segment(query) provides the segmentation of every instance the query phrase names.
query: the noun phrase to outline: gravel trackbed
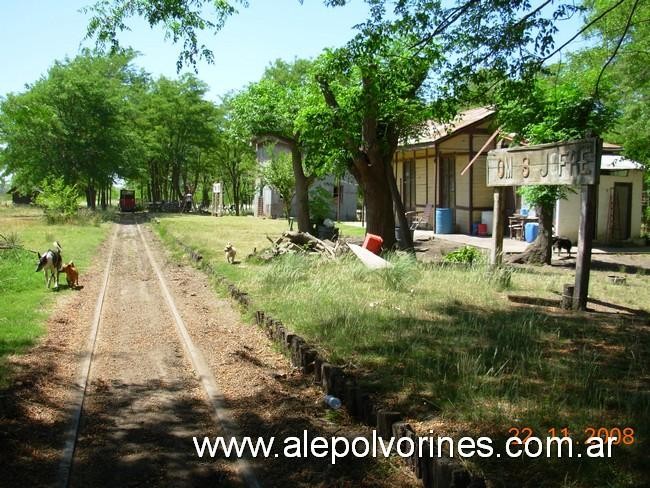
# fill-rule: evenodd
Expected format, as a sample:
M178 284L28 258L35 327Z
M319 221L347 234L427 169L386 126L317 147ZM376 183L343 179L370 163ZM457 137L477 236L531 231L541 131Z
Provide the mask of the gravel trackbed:
M188 358L171 311L133 219L124 219L119 226L69 481L72 487L107 486L246 486L236 460L218 456L198 458L192 437L226 435L198 376ZM140 226L188 335L216 383L221 400L238 436L276 436L275 456L246 460L260 486L417 486L417 481L393 460L343 458L333 466L328 458L284 458L282 452L283 439L308 432L309 437L369 435L368 429L351 423L341 412L331 416L322 405L322 392L297 374L259 329L244 322L229 300L216 296L206 275L190 266L173 261L147 226ZM48 324L48 335L28 353L11 359L16 378L7 390L0 391L0 447L4 459L0 467L0 486L60 486L59 468L65 428L69 424L71 391L88 334L105 261L108 245L103 246L94 268L82 274L83 289L62 298Z

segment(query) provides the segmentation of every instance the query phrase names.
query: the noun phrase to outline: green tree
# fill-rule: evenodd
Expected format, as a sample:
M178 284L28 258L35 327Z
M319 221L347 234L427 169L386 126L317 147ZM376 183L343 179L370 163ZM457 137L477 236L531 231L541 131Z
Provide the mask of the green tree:
M498 117L503 131L516 133L516 141L536 144L575 140L597 136L603 133L614 120L612 110L600 102L579 83L572 79L573 70L568 70L568 78L564 79L562 66L554 66L554 73L538 77L532 89L522 90L522 83L513 83L503 90L498 105ZM552 249L552 217L556 201L567 197L570 187L553 185L545 186L524 186L518 190L528 203L535 207L540 218L541 227L537 238L521 259L534 263L551 263Z
M40 185L40 191L36 198L35 204L43 208L46 216L49 220L54 221L60 217L69 217L77 213L78 209L79 192L75 186L67 186L62 177L46 179Z
M295 178L293 168L292 156L288 153L276 151L273 147L268 147L270 158L266 164L261 170L264 182L273 188L279 194L282 199L285 210L285 216L289 221L291 210L291 206L296 190Z
M589 74L585 81L592 83L592 89L607 104L617 108L619 115L615 123L606 134L607 140L623 145L626 156L650 166L650 134L647 129L650 124L650 73L648 69L650 63L650 3L634 0L617 1L609 0L586 0L584 3L588 10L587 22L594 22L593 26L587 33L596 46L571 55L572 66L579 66L582 72ZM603 84L616 87L616 89L603 92L601 88Z
M240 215L241 204L252 196L254 189L254 179L258 169L255 152L252 148L248 134L242 132L236 123L232 121L232 99L228 98L222 104L221 109L224 113L217 130L217 143L214 149L210 154L214 169L214 177L224 182L228 190L230 199L235 207L236 215Z
M233 115L237 123L258 140L274 139L284 144L291 149L291 158L295 184L296 207L298 228L302 233L310 230L309 200L309 188L313 180L314 166L305 161L305 154L309 153L304 141L304 127L297 124L297 114L306 109L309 101L309 91L317 88L309 76L310 61L296 59L293 63L277 60L266 69L261 81L250 85L233 99ZM311 166L307 171L305 166Z
M313 99L310 109L302 115L303 125L310 128L311 145L318 147L323 154L333 154L331 159L338 159L355 178L362 189L367 207L367 231L383 236L386 246L390 247L394 242L394 215L398 216L401 228L408 228L391 166L394 153L400 140L417 130L429 113L426 101L419 92L436 55L426 48L418 55L411 55L406 49L415 39L382 39L379 44L360 38L345 48L326 52L316 61L315 74L323 97L319 100ZM407 244L411 248L409 233Z
M138 130L146 147L146 162L141 175L147 188L147 194L150 200L155 201L181 199L187 190L195 191L207 170L210 152L216 148L218 134L219 114L215 105L204 98L208 86L193 75L186 74L177 81L162 77L150 85L146 93L140 95L138 107L140 113Z
M88 207L95 208L98 195L102 206L106 205L112 182L117 175L127 175L136 144L130 123L132 115L129 93L131 86L139 76L131 67L132 53L109 56L96 55L87 51L71 60L55 63L45 76L29 87L24 93L10 94L0 102L0 141L7 145L2 154L2 161L9 173L14 173L17 185L31 189L44 179L61 176L67 185L78 185L85 193Z
M552 7L549 0L533 7L527 0L470 0L452 4L428 0L367 0L371 14L368 21L358 27L358 34L344 48L328 52L318 63L325 68L316 73L327 110L320 110L323 118L321 135L328 141L324 153L338 152L364 191L368 212L368 231L381 235L388 246L394 243L394 214L398 217L402 230L407 228L403 206L389 165L398 143L416 130L427 116L442 120L450 120L460 105L466 103L471 87L486 83L485 74L498 72L505 78L522 77L530 79L529 73L539 70L542 60L552 51L556 20L578 10L573 4L557 4ZM186 43L180 61L194 60L196 54L207 51L205 46L197 46L195 30L203 28L218 29L222 23L201 26L203 1L181 1L171 4L142 0L113 0L103 2L96 10L88 33L115 45L118 31L123 28L125 19L133 14L143 16L153 24L163 24L175 39L182 39ZM215 9L221 22L234 11L232 2L217 2ZM326 5L345 5L346 0L325 0ZM337 150L328 142L339 142ZM407 232L404 241L411 241Z
M650 73L647 68L650 63L650 28L647 19L650 14L650 4L633 0L588 0L583 3L587 13L582 31L594 44L588 48L570 53L563 61L551 67L545 76L538 77L532 90L521 90L520 86L509 87L501 95L500 118L504 127L532 143L540 143L576 139L596 135L623 145L626 156L648 164L650 160L650 137L646 128L650 120L650 113L647 109L650 98ZM520 191L530 203L539 207L543 225L540 237L527 253L531 260L549 263L551 255L550 236L552 210L556 199L566 197L566 187L525 187Z

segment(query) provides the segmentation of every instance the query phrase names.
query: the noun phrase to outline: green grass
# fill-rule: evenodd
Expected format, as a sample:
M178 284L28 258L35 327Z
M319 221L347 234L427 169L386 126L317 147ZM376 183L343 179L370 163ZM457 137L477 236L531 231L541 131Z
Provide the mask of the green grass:
M370 272L352 256L335 261L289 255L266 264L244 259L253 247L266 247L265 232L275 236L284 229L284 222L232 217L220 218L188 217L163 218L157 227L170 244L174 236L199 249L207 261L249 293L260 307L318 346L332 360L357 371L371 390L384 393L393 407L420 421L418 427L425 432L430 428L454 434L466 433L504 438L510 425L531 426L538 435L545 435L548 428L568 426L580 438L586 427L635 427L637 444L620 448L614 460L513 463L513 470L496 469L488 460L480 467L506 486L520 485L524 476L543 477L548 486L597 486L607 479L610 486L627 486L650 476L643 454L650 431L650 331L646 318L634 320L621 314L574 314L552 309L517 305L509 301L506 294L527 295L542 299L559 299L563 284L572 282L573 274L563 269L533 268L513 271L505 278L501 272L493 273L481 264L471 267L456 265L423 265L406 256L390 256L393 268ZM627 286L612 285L607 279L608 272L592 272L590 295L611 304L650 311L650 277L643 274L627 275ZM222 250L228 240L235 245L243 262L236 266L226 265Z
M365 228L342 223L337 223L336 225L339 229L341 237L361 237L365 236Z
M74 292L66 288L64 275L61 276L62 284L58 292L46 289L42 272L36 273L37 256L30 251L16 250L0 250L0 386L6 383L8 372L5 367L7 355L20 354L33 344L45 331L45 322L55 298L59 295ZM108 232L109 225L105 224L96 226L56 225L46 225L40 210L30 207L0 208L0 233L6 236L17 235L22 245L26 248L42 252L52 247L52 242L57 239L63 247L63 256L65 261L74 261L83 278L84 270L89 267L95 251Z

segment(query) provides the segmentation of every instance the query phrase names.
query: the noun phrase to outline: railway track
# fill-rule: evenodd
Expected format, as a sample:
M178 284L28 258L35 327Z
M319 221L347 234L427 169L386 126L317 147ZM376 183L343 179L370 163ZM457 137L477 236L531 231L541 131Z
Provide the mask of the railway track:
M176 305L168 284L135 216L130 216L111 233L108 255L86 347L81 357L79 372L69 410L69 421L58 479L58 486L120 485L193 486L221 484L257 487L259 483L249 463L241 458L233 466L225 460L202 462L194 455L192 437L213 434L228 438L237 435L237 427L225 406L213 372L200 351L194 344Z

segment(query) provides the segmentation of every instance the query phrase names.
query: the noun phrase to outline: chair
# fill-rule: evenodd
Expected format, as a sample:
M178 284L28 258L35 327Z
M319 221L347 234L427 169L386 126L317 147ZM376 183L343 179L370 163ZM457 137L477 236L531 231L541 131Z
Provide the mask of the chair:
M524 234L524 221L521 217L515 216L510 216L509 219L509 228L510 238L513 239L523 240Z
M512 239L523 240L523 226L524 225L520 224L509 225L510 234L510 238Z
M406 212L406 216L414 216L410 226L410 230L413 231L417 229L420 225L427 224L430 220L432 212L432 203L427 203L423 211L414 211Z

